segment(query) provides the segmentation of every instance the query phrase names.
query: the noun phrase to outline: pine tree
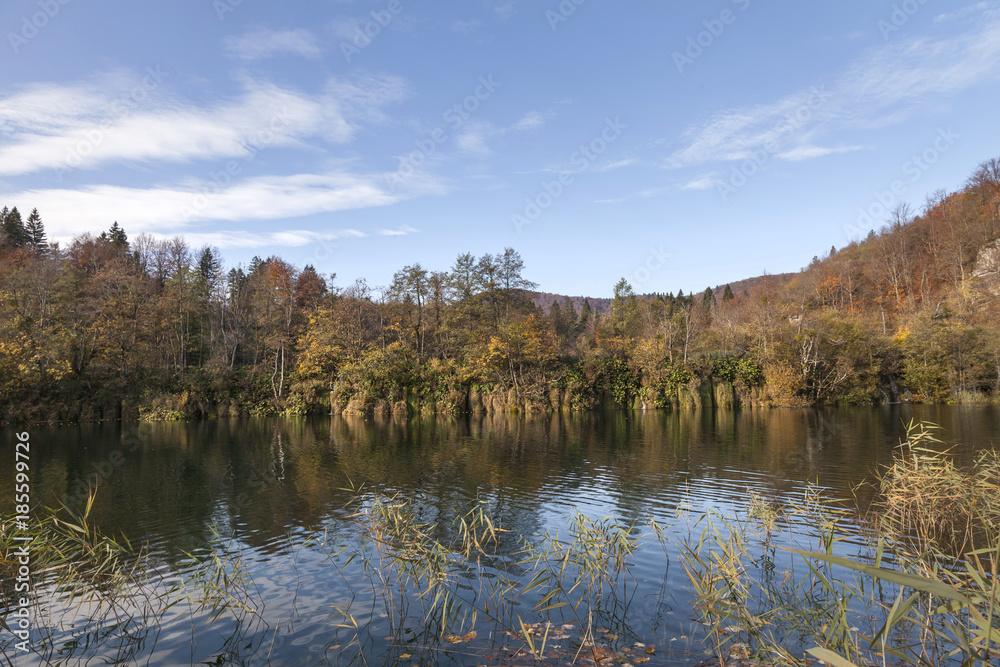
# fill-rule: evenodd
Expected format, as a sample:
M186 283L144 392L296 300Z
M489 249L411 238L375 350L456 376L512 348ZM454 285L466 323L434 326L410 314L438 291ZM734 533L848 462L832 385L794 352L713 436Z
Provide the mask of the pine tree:
M702 306L706 311L711 309L715 305L716 301L713 290L709 286L704 292L702 296Z
M734 299L734 295L732 290L729 284L727 284L724 291L722 298L723 302L725 303Z
M571 298L567 297L562 307L562 315L563 319L566 323L566 330L571 332L578 322L578 316Z
M553 324L557 334L560 334L562 316L561 309L558 301L554 301L550 307L549 314L549 319Z
M585 299L581 309L580 318L577 327L578 333L582 334L586 332L591 318L592 318L592 310L588 299Z
M21 248L30 244L30 238L24 224L20 213L16 206L4 215L2 226L5 234L5 244L9 246Z
M123 228L115 221L109 231L107 239L111 242L115 249L127 252L129 249L129 245L128 238Z
M206 283L210 284L216 281L222 268L221 263L213 251L212 247L206 246L199 252L198 259L198 269L201 276Z
M38 253L43 254L47 251L47 241L43 223L37 208L34 208L27 219L25 226L26 232L30 240L29 243Z

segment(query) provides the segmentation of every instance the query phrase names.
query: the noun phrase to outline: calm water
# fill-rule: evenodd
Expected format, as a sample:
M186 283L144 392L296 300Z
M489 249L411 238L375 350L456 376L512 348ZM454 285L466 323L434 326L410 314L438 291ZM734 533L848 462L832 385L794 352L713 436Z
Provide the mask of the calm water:
M713 507L727 513L747 500L749 490L779 499L800 493L811 481L841 497L891 456L910 418L932 420L944 427L940 435L964 456L1000 441L1000 407L898 407L881 409L589 414L531 418L501 417L417 420L332 418L215 421L140 425L37 426L30 429L33 497L46 505L75 500L87 482L101 482L92 518L105 533L124 534L133 544L148 544L163 577L184 571L189 557L221 544L246 564L255 596L262 601L260 618L242 625L226 615L210 625L204 615L189 619L180 605L163 619L159 632L147 634L125 655L129 663L157 665L228 664L266 665L363 664L511 664L500 650L517 642L481 627L478 645L457 645L453 651L429 651L388 641L388 620L363 590L356 566L341 574L329 563L327 543L346 531L343 519L351 493L345 489L363 484L403 495L416 503L422 519L444 525L479 501L486 502L500 526L531 539L565 528L575 510L593 518L608 516L640 525L648 516L665 525L676 525L679 507L694 515ZM692 665L703 658L683 568L652 539L633 559L637 583L627 619L601 619L623 642L655 645L658 653L649 664ZM96 656L116 656L115 649L86 647L82 640L63 655L66 664L97 664ZM0 498L13 498L13 453L0 461ZM338 627L334 606L347 607L363 627L359 645L354 631ZM84 617L57 622L63 640L88 625ZM6 654L18 665L38 664L38 658L16 657L8 644ZM13 452L13 431L3 431L6 452Z

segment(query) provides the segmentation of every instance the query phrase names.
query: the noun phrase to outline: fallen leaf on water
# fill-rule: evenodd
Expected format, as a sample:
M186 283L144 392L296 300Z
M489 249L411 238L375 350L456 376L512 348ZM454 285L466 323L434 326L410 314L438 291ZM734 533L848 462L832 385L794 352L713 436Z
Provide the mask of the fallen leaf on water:
M471 631L461 637L462 641L467 642L471 641L477 637L477 631Z
M400 659L407 659L413 656L410 655L412 654L405 653L399 656Z
M649 646L645 648L645 653L650 655L655 654L655 647L653 646Z

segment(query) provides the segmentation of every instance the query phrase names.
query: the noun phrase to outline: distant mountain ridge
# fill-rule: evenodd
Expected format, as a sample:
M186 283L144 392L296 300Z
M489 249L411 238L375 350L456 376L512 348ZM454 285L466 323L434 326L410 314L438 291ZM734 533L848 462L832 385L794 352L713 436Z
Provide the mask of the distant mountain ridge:
M601 298L578 296L570 296L541 292L530 292L533 302L542 308L544 312L548 313L553 303L557 302L562 306L568 298L572 302L577 313L579 314L583 306L585 300L589 301L592 312L603 314L611 309L611 298Z
M589 301L592 311L601 314L608 312L611 308L612 299L608 298L576 296L570 296L544 292L531 292L533 303L541 307L546 314L550 309L553 303L557 302L562 306L568 298L572 302L577 313L581 311L584 301ZM781 274L767 274L728 283L734 294L741 297L744 292L751 293L766 286L780 287L791 281L798 273L783 273ZM717 300L720 300L727 284L723 284L712 288ZM657 295L654 293L640 294L638 298L649 298ZM703 290L693 293L701 294Z

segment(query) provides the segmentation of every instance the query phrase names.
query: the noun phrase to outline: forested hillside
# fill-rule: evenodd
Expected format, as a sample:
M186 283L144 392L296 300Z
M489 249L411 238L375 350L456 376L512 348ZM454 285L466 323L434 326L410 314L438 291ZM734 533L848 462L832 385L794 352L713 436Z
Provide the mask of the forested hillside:
M217 250L189 248L183 239L129 238L118 222L99 236L81 235L65 248L47 243L41 214L4 209L0 255L0 415L6 420L61 420L322 412L445 412L633 407L693 408L709 406L996 400L1000 386L1000 160L983 163L958 192L932 196L919 213L898 206L882 229L841 249L831 249L799 274L758 278L744 285L700 292L638 297L624 280L617 283L608 313L597 314L587 301L557 301L547 311L537 304L519 254L513 249L480 257L462 254L448 270L431 270L416 263L398 270L391 285L377 292L362 280L344 287L308 266L298 269L277 257L255 258L248 266L222 267Z

